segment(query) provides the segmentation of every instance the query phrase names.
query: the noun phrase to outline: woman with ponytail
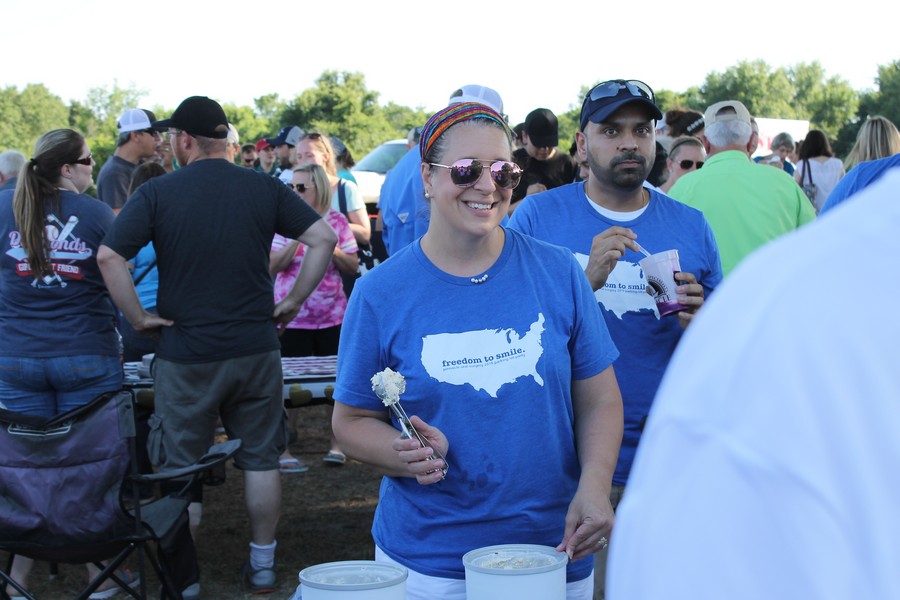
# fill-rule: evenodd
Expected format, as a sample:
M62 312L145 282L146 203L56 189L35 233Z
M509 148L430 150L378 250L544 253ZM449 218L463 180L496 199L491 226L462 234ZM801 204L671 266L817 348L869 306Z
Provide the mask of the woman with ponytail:
M33 157L22 167L15 190L0 192L0 327L0 408L48 417L74 409L99 395L123 387L114 309L96 263L96 251L114 217L111 207L83 193L92 185L93 158L82 135L70 129L57 129L43 134L36 142ZM10 575L24 586L33 560L16 557ZM106 581L90 598L108 598L115 592L115 586ZM120 574L131 584L137 584L137 578L129 573ZM88 566L89 578L98 574L96 566Z
M0 192L0 328L0 402L6 409L49 417L86 403L101 393L119 389L123 383L113 307L96 263L96 251L113 219L113 212L102 202L83 193L91 186L94 161L83 136L71 129L58 129L46 133L37 140L32 158L24 164L14 191Z

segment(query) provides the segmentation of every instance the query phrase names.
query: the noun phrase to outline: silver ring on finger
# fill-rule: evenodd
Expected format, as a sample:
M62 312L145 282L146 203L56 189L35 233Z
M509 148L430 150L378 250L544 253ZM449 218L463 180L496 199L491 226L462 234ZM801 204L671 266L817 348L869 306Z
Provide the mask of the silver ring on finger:
M597 543L598 547L599 545L601 549L604 549L608 547L608 539L604 536L600 538L600 539Z

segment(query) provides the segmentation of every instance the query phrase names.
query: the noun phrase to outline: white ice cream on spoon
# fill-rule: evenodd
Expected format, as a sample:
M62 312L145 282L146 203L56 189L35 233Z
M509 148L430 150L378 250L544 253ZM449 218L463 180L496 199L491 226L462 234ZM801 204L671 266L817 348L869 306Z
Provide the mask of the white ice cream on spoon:
M401 394L405 392L406 386L405 378L400 373L386 367L384 370L377 373L371 378L372 388L378 397L382 400L384 405L388 407L398 403Z

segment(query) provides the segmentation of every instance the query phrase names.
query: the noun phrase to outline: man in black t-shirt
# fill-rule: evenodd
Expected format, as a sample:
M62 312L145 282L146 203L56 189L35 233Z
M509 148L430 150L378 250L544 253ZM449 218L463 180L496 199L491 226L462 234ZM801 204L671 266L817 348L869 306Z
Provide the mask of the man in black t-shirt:
M558 122L553 112L545 108L537 108L526 117L521 135L523 147L513 152L513 159L523 170L523 175L519 184L513 191L509 212L511 215L517 205L524 197L573 182L576 174L576 164L569 155L558 151Z
M155 405L149 444L151 459L165 471L186 466L200 458L213 438L217 415L231 438L241 438L242 444L235 456L235 465L244 471L246 502L251 530L250 559L244 567L244 582L251 593L271 592L275 586L275 534L281 502L279 458L286 446L279 339L275 328L288 324L320 281L333 256L337 236L319 215L278 180L225 160L227 121L221 106L207 97L191 97L182 102L170 118L152 125L167 130L180 170L152 179L136 190L103 240L97 258L111 297L137 332L160 334L154 367ZM275 233L298 240L307 247L296 283L286 298L275 305L272 279L268 273L270 244ZM142 309L125 262L152 240L159 261L158 317ZM199 596L197 570L186 569L176 581L190 598ZM196 564L195 557L180 555L177 565ZM193 552L192 543L178 552Z

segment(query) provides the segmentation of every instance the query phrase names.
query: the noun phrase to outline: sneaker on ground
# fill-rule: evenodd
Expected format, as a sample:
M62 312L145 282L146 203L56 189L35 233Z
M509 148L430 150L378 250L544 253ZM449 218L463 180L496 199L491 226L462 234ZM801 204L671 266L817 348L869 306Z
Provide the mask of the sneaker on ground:
M183 600L199 600L200 596L200 585L198 582L193 584L182 590L182 596Z
M244 563L242 570L242 578L244 587L252 594L265 594L274 592L276 588L276 578L275 567L267 568L254 569L249 560Z
M199 582L196 582L187 587L181 592L183 600L200 600L200 586ZM170 596L165 595L164 589L161 585L159 588L159 598L169 598Z

